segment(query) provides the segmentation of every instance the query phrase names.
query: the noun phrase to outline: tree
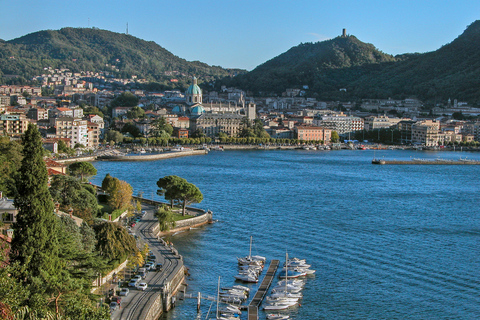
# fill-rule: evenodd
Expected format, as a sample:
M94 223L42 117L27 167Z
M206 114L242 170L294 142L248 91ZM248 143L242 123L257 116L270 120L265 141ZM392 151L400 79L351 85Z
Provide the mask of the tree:
M167 122L165 118L163 117L159 117L151 122L150 126L151 128L149 134L154 137L167 138L171 136L173 132L173 128L171 124Z
M59 257L59 247L57 235L57 220L54 213L54 206L48 188L48 179L46 166L43 160L43 150L41 137L36 125L30 124L22 139L24 157L19 172L19 178L17 182L17 194L14 201L15 206L18 210L17 221L13 226L14 232L10 257L14 266L12 274L31 288L31 298L28 303L33 307L40 307L45 305L45 296L54 292L52 285L58 281L57 273L61 268Z
M167 176L162 178L157 181L157 185L160 189L156 193L160 195L164 195L166 200L170 200L173 208L173 202L175 201L179 203L182 207L182 215L185 216L186 212L186 205L193 203L199 203L203 200L203 196L199 189L193 184L188 182L184 179L177 176Z
M123 142L124 138L123 134L118 131L114 130L108 130L106 134L105 139L107 142L111 142L112 141L115 143L119 143Z
M115 209L119 209L128 207L131 204L133 192L133 188L126 182L110 176L108 173L102 182L102 188L108 195L108 203Z
M87 162L76 162L69 165L68 168L70 175L74 176L79 177L82 182L86 179L97 174L97 170L91 163Z
M154 216L158 218L160 231L167 231L175 227L175 221L173 216L173 212L166 206L164 206L166 205L159 207Z
M125 228L116 223L108 222L104 222L94 226L97 242L96 250L98 250L101 256L108 260L122 260L135 253L138 251L134 237L128 234Z
M20 168L23 155L22 154L22 145L16 141L12 141L7 137L0 137L0 191L3 191L5 196L14 197L15 193L15 183L19 168Z
M338 142L340 138L337 132L336 131L332 131L331 134L331 141L332 143L336 143Z
M110 104L111 108L119 106L124 107L132 107L137 106L139 102L139 98L132 93L127 91L123 92L113 100Z
M127 111L126 115L128 119L135 119L144 118L145 116L145 110L138 106L136 106L131 109Z
M121 131L123 133L129 133L135 138L142 137L143 135L138 127L134 124L129 122L124 125Z

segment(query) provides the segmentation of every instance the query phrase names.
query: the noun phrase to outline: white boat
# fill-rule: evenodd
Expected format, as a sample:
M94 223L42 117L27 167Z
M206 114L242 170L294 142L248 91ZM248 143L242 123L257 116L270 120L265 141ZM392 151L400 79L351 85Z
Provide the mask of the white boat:
M233 285L235 286L227 287L223 287L220 289L224 290L228 290L226 291L234 289L235 290L240 290L246 292L248 294L250 292L250 288L249 288L245 286L237 285Z
M298 293L302 291L303 287L276 287L271 290L272 293L281 292Z
M282 270L279 275L279 278L283 279L292 278L296 278L304 276L308 273L304 272L299 272L288 269L289 270Z
M295 285L299 286L302 285L302 286L306 283L301 279L295 278L297 279L284 279L277 282L277 285L281 285L285 286L285 284L291 285Z
M310 269L306 267L288 267L288 270L291 271L300 272L298 273L314 274L316 271L312 269ZM281 270L284 271L285 271L287 267L285 267Z
M241 310L238 307L228 304L224 306L220 306L218 309L219 312L224 313L230 313L241 314Z
M280 303L274 303L268 304L264 306L264 310L283 310L293 306L297 304L299 302L282 302Z
M266 299L267 302L284 302L282 301L289 302L299 302L297 301L301 298L294 298L280 297L274 298L270 296L267 296Z
M247 265L251 264L256 265L264 265L266 259L265 257L256 255L252 256L251 254L252 244L252 236L250 236L250 245L249 254L247 257L241 258L237 258L239 264L242 265Z
M258 282L258 278L252 275L240 274L237 275L233 277L236 279L245 282L253 283L257 283Z
M272 314L267 314L267 315L266 319L271 320L285 320L289 319L289 315Z

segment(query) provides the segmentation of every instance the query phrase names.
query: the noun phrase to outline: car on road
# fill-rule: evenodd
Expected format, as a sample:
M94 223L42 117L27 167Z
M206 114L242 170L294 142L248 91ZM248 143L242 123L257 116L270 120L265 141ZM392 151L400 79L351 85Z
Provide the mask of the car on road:
M156 271L161 271L163 267L162 263L157 263L156 266Z
M137 282L141 280L143 278L139 275L135 275L131 280L133 280L137 281Z
M131 280L128 284L129 287L136 287L138 282L137 280Z
M110 304L110 311L112 312L118 309L119 307L118 303L113 301Z
M130 227L133 227L131 228L135 227L136 223L134 222L133 222L130 224Z
M154 263L153 262L149 262L145 264L144 267L146 270L152 270L152 267L154 267Z
M119 294L121 296L128 296L129 292L129 289L127 288L122 288Z
M143 291L148 287L147 283L143 282L140 282L137 286L138 289Z

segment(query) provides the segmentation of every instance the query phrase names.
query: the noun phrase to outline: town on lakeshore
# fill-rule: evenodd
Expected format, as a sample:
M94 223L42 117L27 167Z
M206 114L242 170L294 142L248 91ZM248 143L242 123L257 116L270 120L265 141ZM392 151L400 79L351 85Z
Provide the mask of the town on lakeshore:
M452 97L429 108L419 98L389 99L366 98L356 101L323 101L307 95L308 86L287 89L279 96L258 96L240 88L223 86L217 91L191 74L174 71L165 71L174 83L178 77L188 78L189 86L184 90L146 90L148 81L135 76L125 79L114 77L115 66L112 70L101 72L73 72L65 68L46 67L43 73L31 79L38 85L0 85L0 284L0 314L7 319L18 319L27 313L29 319L155 319L176 307L177 299L196 298L199 309L201 299L225 303L215 319L237 319L242 310L248 310L248 319L258 319L258 310L265 299L264 310L276 312L298 304L305 279L315 272L303 259L286 257L282 267L278 259L272 261L254 298L246 305L250 288L239 285L220 290L217 297L194 296L185 293L188 262L164 236L215 222L214 212L193 207L203 200L203 194L195 185L178 176L159 177L157 194L166 200L161 202L135 195L129 183L107 174L99 186L88 181L97 171L90 161L97 159L110 160L149 160L207 153L211 150L276 148L314 150L406 148L437 150L478 150L480 139L480 108ZM239 259L238 281L258 283L266 258L250 255ZM428 164L420 159L407 162L373 159L374 164ZM281 280L270 296L266 295L280 265ZM433 164L480 164L480 162L444 160ZM288 319L288 315L274 314L267 319Z

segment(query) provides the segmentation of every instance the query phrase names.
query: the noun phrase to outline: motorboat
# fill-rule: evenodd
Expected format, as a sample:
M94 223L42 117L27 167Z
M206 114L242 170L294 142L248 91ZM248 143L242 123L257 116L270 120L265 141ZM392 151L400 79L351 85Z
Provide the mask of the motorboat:
M277 285L280 286L282 285L285 286L285 284L290 285L294 285L298 286L302 285L302 286L306 283L301 279L296 278L294 279L284 279L277 282Z
M297 304L299 302L281 302L277 303L271 303L264 306L264 310L283 310L293 306Z
M289 315L272 314L267 314L267 315L266 319L271 320L285 320L289 319Z
M236 279L245 282L256 283L258 282L258 278L256 276L247 274L239 274L233 277Z
M276 303L283 302L296 302L301 298L295 298L279 297L273 298L275 297L268 296L267 298L266 296L266 301L269 302L278 302Z
M295 278L301 277L306 275L308 273L304 272L300 272L288 269L289 270L283 270L279 273L279 277L280 279Z
M270 297L273 298L295 298L300 299L302 298L302 294L300 293L293 293L286 291L278 291L276 292L271 294Z

